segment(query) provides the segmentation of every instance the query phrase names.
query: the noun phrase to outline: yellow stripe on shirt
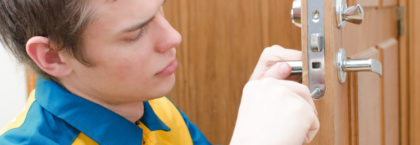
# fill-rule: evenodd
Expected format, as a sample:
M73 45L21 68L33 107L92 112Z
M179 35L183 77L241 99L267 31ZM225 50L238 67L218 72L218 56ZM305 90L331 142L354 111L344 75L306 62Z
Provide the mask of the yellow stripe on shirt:
M156 115L172 130L168 131L161 130L153 131L149 130L142 122L139 126L143 129L143 145L167 145L171 144L188 145L193 145L190 133L184 119L183 118L179 111L173 103L166 97L160 98L148 101Z
M10 130L15 128L19 128L23 124L25 120L30 107L35 100L35 90L31 91L30 95L26 104L23 111L10 123L2 130L0 131L0 135L1 135Z
M87 136L83 133L80 133L77 137L72 144L73 145L98 145L98 143L97 143L92 139Z

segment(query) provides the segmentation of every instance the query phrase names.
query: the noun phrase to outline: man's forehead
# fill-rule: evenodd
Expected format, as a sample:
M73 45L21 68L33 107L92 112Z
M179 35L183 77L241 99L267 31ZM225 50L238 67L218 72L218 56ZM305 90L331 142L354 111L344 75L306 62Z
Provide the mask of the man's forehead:
M125 29L139 23L144 22L153 17L156 13L161 7L164 1L165 0L90 0L93 20L90 26L88 26L87 31L93 30L94 32L103 31L107 31L108 34L113 35L121 32Z
M122 12L129 13L146 13L150 11L153 11L161 6L166 0L90 0L93 6L93 9L99 13L103 12L116 13L124 13Z

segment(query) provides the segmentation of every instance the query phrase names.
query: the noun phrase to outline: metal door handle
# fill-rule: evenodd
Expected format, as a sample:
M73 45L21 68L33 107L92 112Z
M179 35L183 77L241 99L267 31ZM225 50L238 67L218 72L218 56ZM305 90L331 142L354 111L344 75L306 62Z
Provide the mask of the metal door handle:
M346 81L347 73L347 72L362 71L370 71L375 73L381 76L382 74L382 66L381 62L375 59L366 59L348 60L346 54L345 50L341 47L337 55L337 63L338 75L340 82L340 83L344 83ZM301 75L302 73L302 61L289 61L285 62L288 63L292 68L291 76L292 75ZM319 88L314 88L316 89L312 90L311 96L315 98L317 96L319 96L325 91Z
M288 63L291 67L292 68L291 75L301 75L302 73L302 61L289 61L285 62Z
M293 0L293 2L291 12L291 16L292 22L295 26L300 27L301 27L301 0Z
M364 12L363 7L359 4L357 4L353 6L347 7L347 1L345 0L336 0L336 11L338 27L340 28L344 26L346 23L346 21L352 23L356 24L360 24L363 22L364 16Z
M291 75L302 75L302 61L288 61L285 63L288 63L291 67L292 68ZM314 98L319 98L317 97L323 95L323 90L319 88L315 88L311 93L311 97Z
M337 67L339 76L338 76L341 83L344 83L346 80L347 73L345 72L352 71L370 71L376 73L381 76L382 74L382 66L381 62L375 59L352 60L347 60L346 55L346 53L344 49L340 48L338 53L337 56Z

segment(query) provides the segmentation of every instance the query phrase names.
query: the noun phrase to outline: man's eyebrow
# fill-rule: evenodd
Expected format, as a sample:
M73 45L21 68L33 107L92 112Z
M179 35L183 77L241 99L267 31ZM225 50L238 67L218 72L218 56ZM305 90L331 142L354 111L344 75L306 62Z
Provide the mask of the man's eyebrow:
M131 32L142 28L149 23L156 17L154 16L150 18L145 21L135 25L129 27L123 30L122 32Z
M152 21L153 21L154 17L155 19L155 14L154 16L150 18L145 21L140 23L127 28L122 31L123 32L130 32L140 29ZM166 3L167 0L164 0L162 4L162 5Z

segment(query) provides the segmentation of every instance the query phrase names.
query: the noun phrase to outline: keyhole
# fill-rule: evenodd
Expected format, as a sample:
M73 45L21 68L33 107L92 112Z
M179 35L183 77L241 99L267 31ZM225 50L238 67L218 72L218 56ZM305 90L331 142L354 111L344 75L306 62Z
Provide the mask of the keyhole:
M319 22L320 16L319 12L320 11L316 10L312 12L313 18L312 16L312 21L315 23Z

